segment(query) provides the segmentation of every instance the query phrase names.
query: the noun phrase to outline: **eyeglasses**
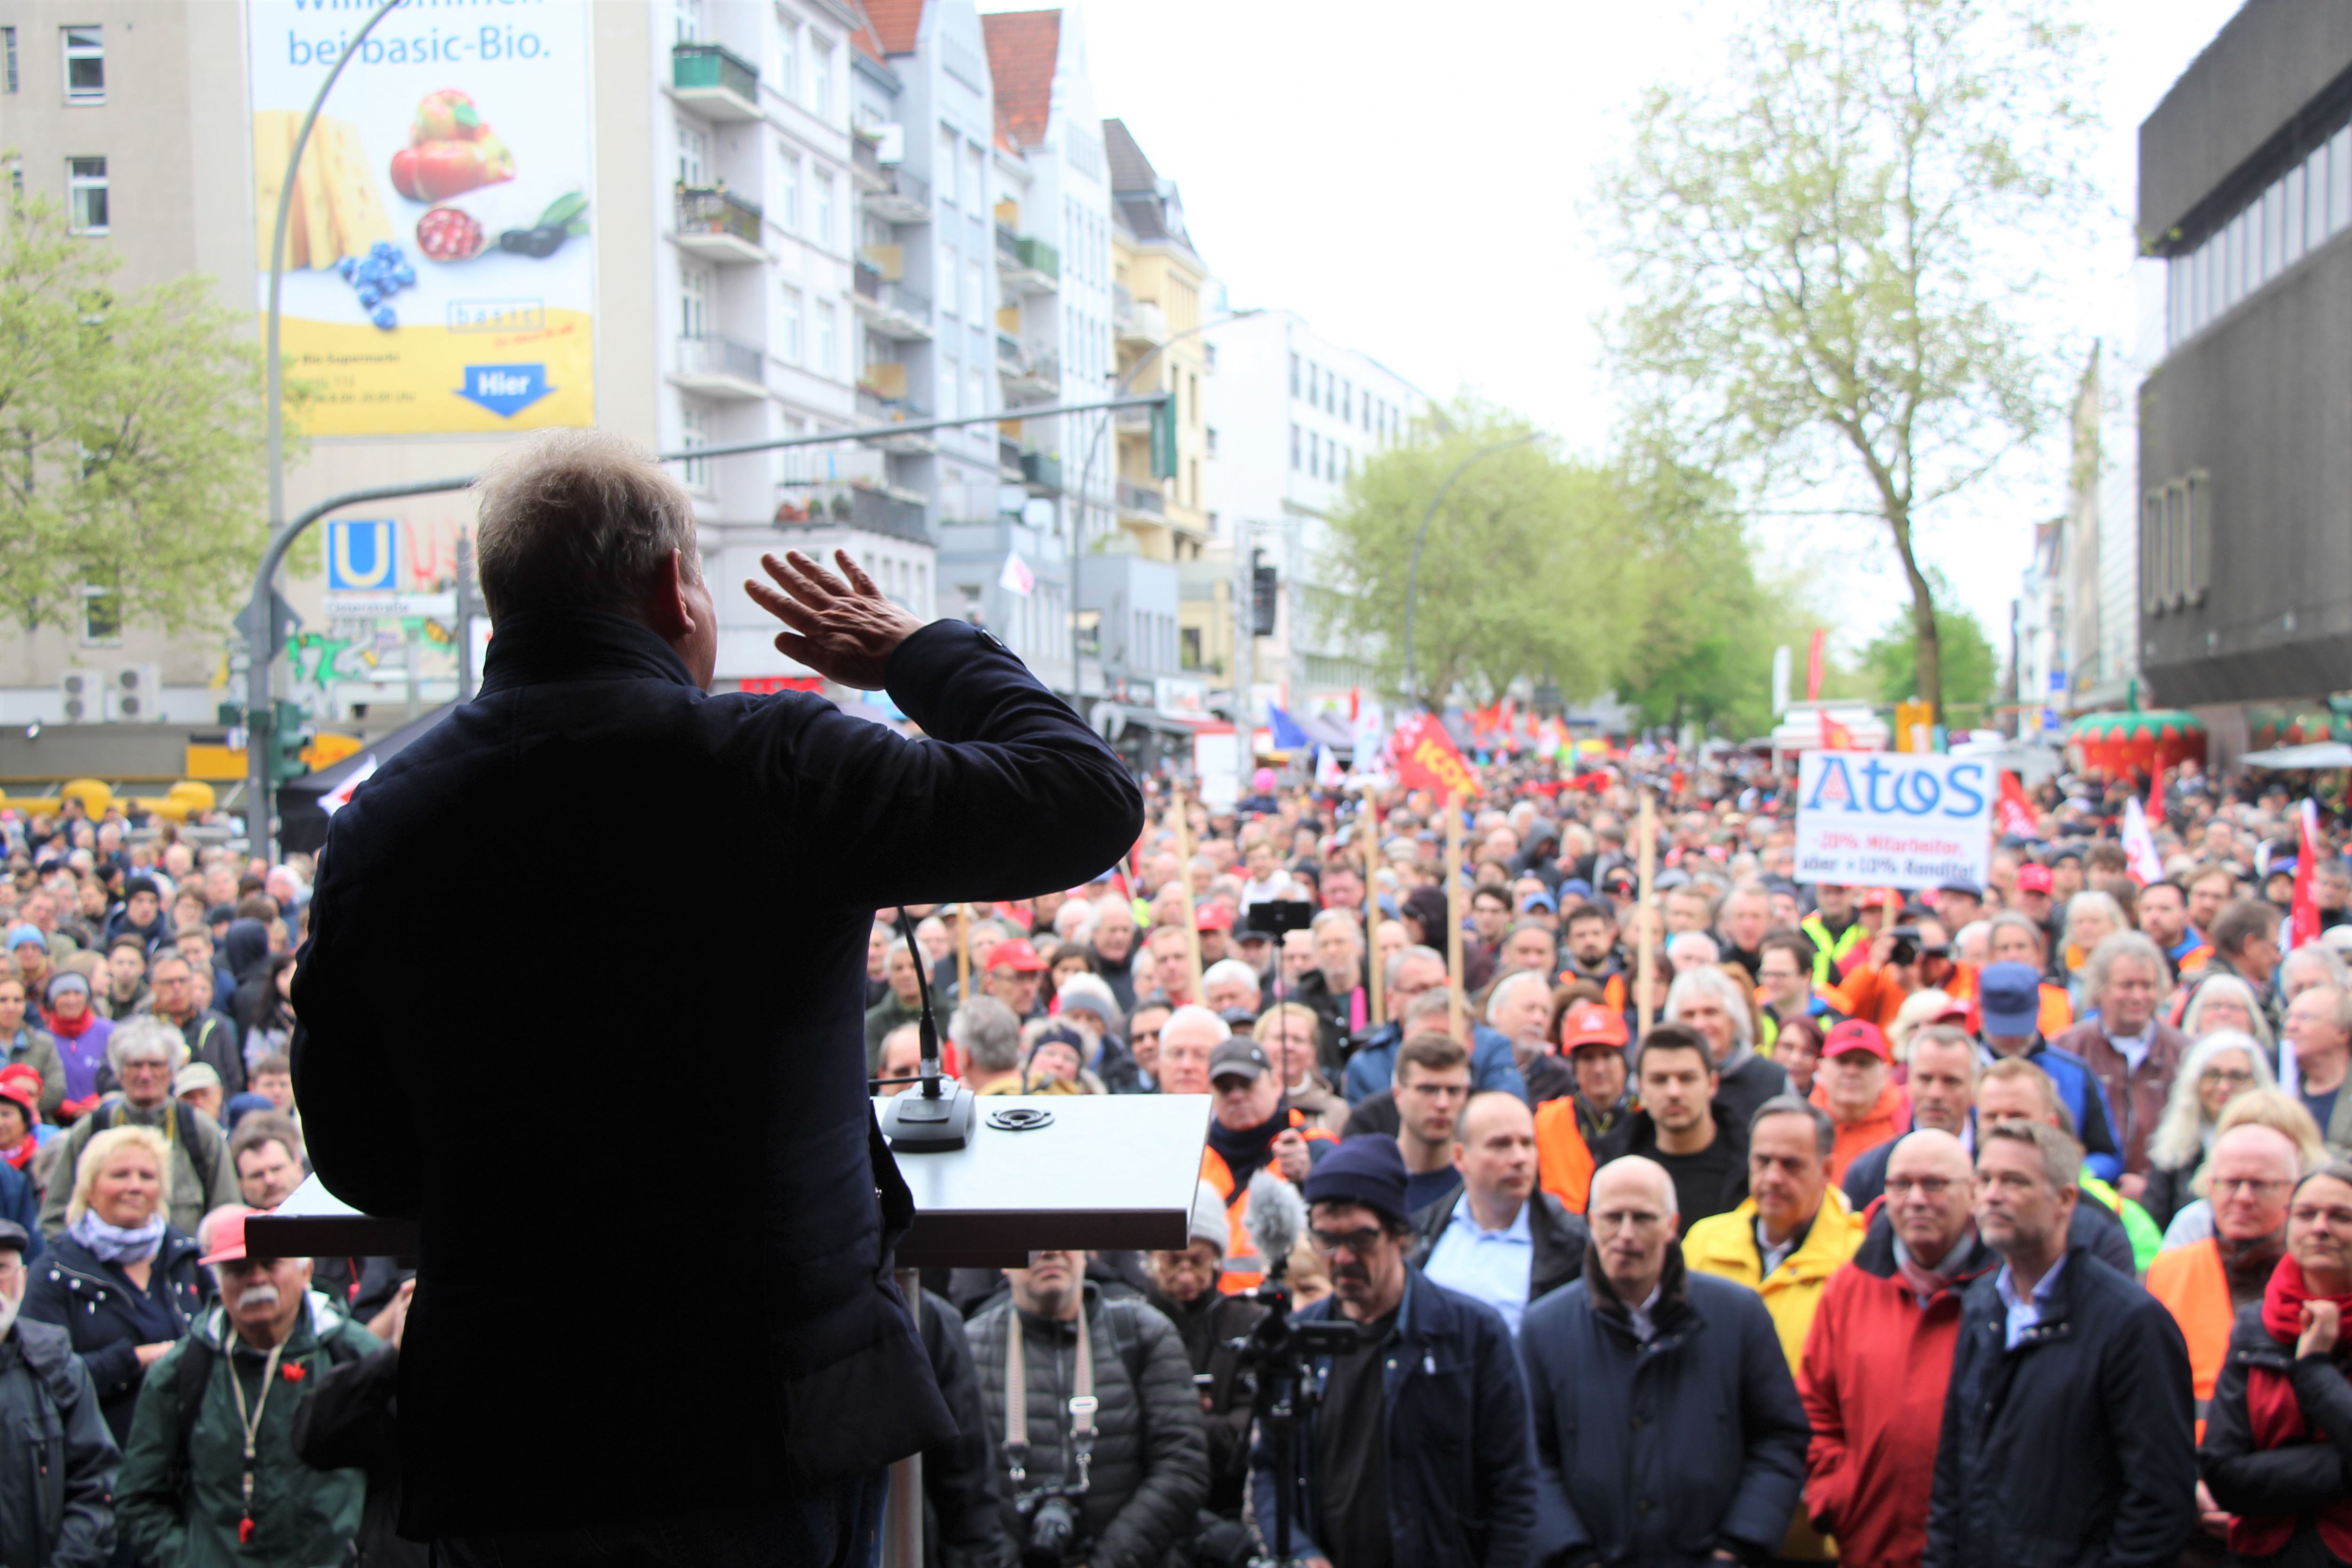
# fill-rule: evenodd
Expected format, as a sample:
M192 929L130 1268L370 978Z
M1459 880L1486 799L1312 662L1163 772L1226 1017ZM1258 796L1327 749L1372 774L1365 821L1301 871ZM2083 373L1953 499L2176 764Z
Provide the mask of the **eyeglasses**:
M1378 1227L1368 1226L1342 1233L1332 1233L1310 1227L1307 1233L1310 1241L1318 1251L1328 1255L1344 1249L1360 1255L1376 1246L1383 1234Z
M2254 1074L2249 1070L2240 1069L2209 1068L2200 1073L2200 1084L2245 1086L2255 1081Z
M2271 1192L2292 1187L2292 1182L2279 1179L2264 1180L2247 1178L2210 1177L2208 1183L2210 1194L2216 1198L2225 1198L2242 1190L2258 1198Z
M1885 1190L1890 1196L1896 1196L1915 1191L1924 1197L1930 1199L1940 1197L1958 1184L1954 1179L1933 1177L1889 1177L1885 1183Z

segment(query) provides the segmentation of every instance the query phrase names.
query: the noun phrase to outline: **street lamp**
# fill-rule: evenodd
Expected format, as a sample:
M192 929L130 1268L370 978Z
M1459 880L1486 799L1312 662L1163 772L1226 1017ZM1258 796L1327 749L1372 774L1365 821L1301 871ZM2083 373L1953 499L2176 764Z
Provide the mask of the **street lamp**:
M1538 440L1543 432L1533 431L1486 447L1469 455L1448 474L1428 505L1419 527L1409 565L1404 608L1403 649L1404 686L1408 701L1416 698L1414 661L1414 616L1419 566L1434 514L1452 487L1466 469L1490 456Z
M1072 707L1082 718L1081 629L1077 605L1081 525L1091 481L1091 469L1102 438L1117 414L1107 412L1092 435L1081 469L1076 506L1070 510L1068 553L1070 565L1070 647L1072 658ZM1160 340L1116 379L1112 391L1113 397L1124 395L1134 377L1171 342L1263 312L1264 307L1251 307L1206 321Z
M343 69L374 27L402 0L384 0L339 53L295 135L281 184L270 255L266 339L267 453L270 538L247 616L248 671L245 716L247 745L247 849L273 858L272 805L269 774L273 755L267 739L276 720L269 691L274 635L271 578L292 538L285 529L280 306L283 266L291 203L297 187L297 173L318 115Z

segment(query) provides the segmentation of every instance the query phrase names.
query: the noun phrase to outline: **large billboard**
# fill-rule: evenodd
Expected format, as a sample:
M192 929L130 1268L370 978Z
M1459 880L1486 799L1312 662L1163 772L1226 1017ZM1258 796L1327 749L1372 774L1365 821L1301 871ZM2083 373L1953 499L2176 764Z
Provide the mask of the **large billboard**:
M592 207L592 83L588 0L406 0L356 47L313 129L296 177L283 262L280 341L289 379L308 395L297 418L314 436L474 433L593 423ZM248 0L258 301L267 310L271 239L292 142L313 97L377 0Z

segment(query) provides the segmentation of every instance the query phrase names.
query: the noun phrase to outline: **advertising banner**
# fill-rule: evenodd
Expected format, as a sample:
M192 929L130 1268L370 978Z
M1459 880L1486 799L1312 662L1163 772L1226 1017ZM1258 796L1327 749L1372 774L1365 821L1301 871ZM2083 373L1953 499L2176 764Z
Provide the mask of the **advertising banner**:
M308 395L294 416L319 437L493 432L593 423L592 109L587 0L409 0L358 46L315 124L295 179L283 262L280 339L289 381ZM374 7L372 0L248 0L258 305L266 310L275 218L295 135L325 76Z
M1811 750L1801 757L1795 879L1803 882L1922 889L1957 879L1984 885L1990 867L1992 806L1999 793L1998 780L1984 761L1937 754Z

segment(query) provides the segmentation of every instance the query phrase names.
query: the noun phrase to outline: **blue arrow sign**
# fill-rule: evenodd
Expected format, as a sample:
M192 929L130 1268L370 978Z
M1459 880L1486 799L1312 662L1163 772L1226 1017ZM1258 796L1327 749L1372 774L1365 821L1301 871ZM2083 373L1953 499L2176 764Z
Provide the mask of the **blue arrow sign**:
M467 365L465 374L465 384L456 394L507 419L556 390L547 384L544 363Z

